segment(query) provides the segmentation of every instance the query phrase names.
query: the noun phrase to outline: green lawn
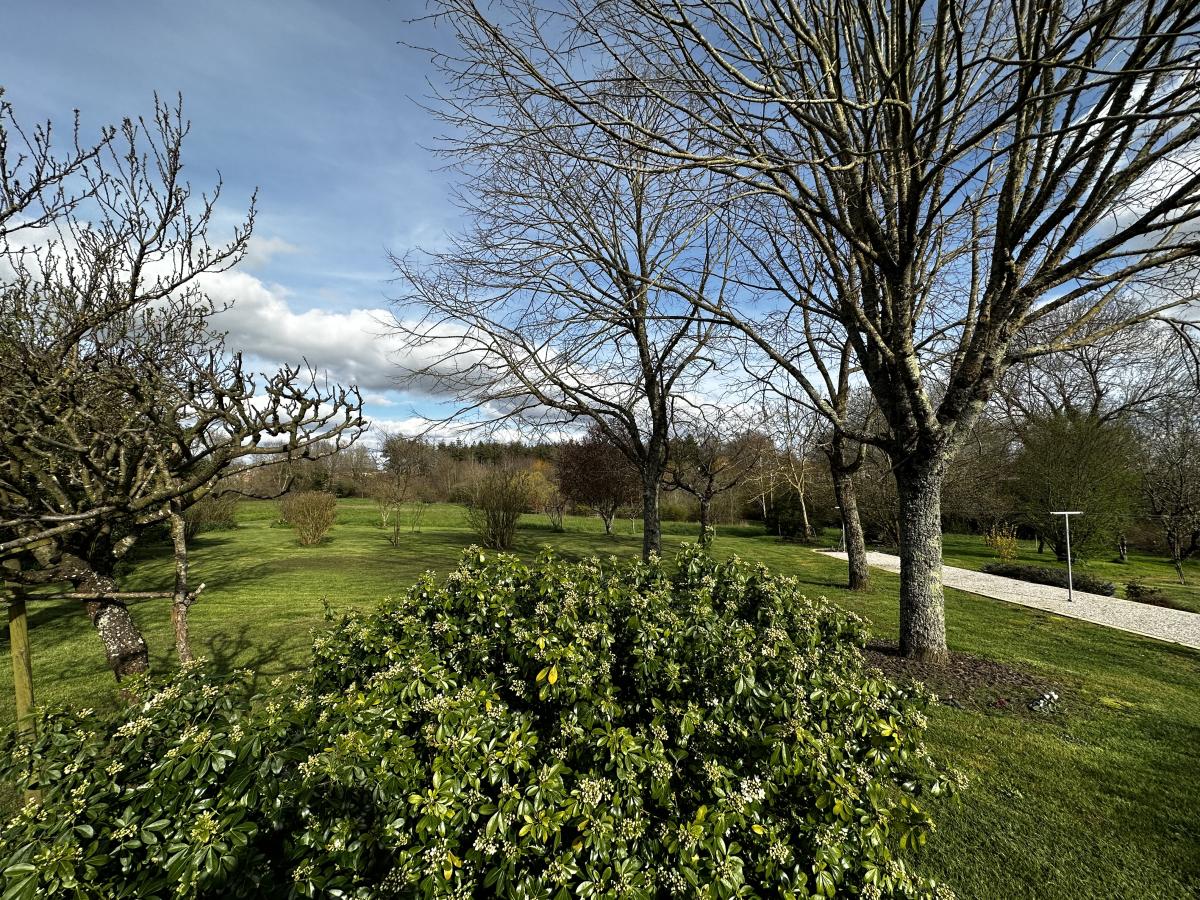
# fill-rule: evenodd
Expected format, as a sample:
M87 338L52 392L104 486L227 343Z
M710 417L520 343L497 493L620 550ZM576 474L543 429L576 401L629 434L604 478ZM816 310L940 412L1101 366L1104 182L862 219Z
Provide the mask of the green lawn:
M951 648L1033 670L1064 691L1063 707L1051 715L1028 712L1027 698L1014 693L1007 708L936 706L931 715L930 749L972 775L961 801L934 804L938 830L919 862L927 872L953 884L961 898L1181 898L1200 894L1200 653L952 590L946 598ZM327 542L312 548L299 548L291 531L274 524L275 504L243 503L239 529L201 536L194 544L194 573L209 586L191 614L195 649L223 668L250 665L266 676L304 665L311 629L323 626L322 597L336 608L364 607L401 590L423 569L447 570L470 539L458 508L431 508L419 533L404 532L400 548L390 546L369 502L341 503L338 523ZM80 610L65 601L36 604L30 616L35 682L39 703L105 706L118 702L97 641ZM715 548L795 574L811 587L870 618L880 638L895 638L897 578L876 571L871 593L852 596L840 588L844 564L761 534L756 528L723 528ZM517 551L528 554L547 542L569 557L637 554L641 537L626 519L613 539L603 535L597 519L569 519L567 534L555 534L532 516L520 530ZM161 673L172 665L167 604L148 600L134 610L152 648L154 668ZM123 580L130 590L169 586L172 575L165 547L137 559ZM970 567L991 558L980 538L948 537L947 561ZM11 674L0 666L0 721L12 722ZM695 525L667 523L668 542L692 539Z
M1125 585L1136 578L1142 580L1146 585L1158 588L1181 608L1200 614L1200 558L1193 558L1184 562L1185 585L1179 583L1177 574L1167 557L1149 554L1131 548L1126 563L1119 562L1115 552L1110 555L1100 555L1076 563L1074 569L1116 584L1118 597L1125 597ZM978 570L987 563L995 561L995 554L985 545L982 535L945 535L943 556L947 564ZM1049 548L1042 554L1037 553L1036 541L1023 541L1019 542L1019 555L1014 561L1052 568L1066 569L1066 562L1058 562Z

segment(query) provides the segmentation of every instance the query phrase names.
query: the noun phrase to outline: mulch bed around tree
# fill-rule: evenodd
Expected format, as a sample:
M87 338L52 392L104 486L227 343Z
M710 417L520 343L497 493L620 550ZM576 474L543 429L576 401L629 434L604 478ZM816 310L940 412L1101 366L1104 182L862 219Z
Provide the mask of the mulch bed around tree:
M1029 712L1029 704L1051 692L1059 694L1055 706L1061 707L1066 693L1062 685L1033 670L961 652L953 652L945 665L937 666L901 657L897 643L877 640L868 643L865 653L868 663L881 669L887 677L897 682L919 680L937 695L939 702L956 707L1007 709Z

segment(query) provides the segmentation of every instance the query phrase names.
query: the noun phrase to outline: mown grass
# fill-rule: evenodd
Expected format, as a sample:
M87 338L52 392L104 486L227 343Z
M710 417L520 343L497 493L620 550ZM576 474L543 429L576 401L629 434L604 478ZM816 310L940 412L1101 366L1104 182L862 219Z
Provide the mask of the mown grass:
M933 803L938 830L918 861L925 871L949 882L962 898L1181 898L1200 894L1200 653L960 592L947 592L947 619L951 648L1031 669L1065 690L1062 707L1050 715L1028 712L1025 696L1013 696L1005 709L938 705L931 711L930 751L968 772L972 781L960 801ZM341 502L338 524L319 547L301 548L290 530L275 523L275 504L243 503L237 530L202 535L194 544L194 574L209 587L191 614L195 649L223 669L251 665L263 678L304 665L312 629L324 627L323 597L336 609L369 607L382 597L402 591L422 570L448 570L471 539L458 508L431 507L419 532L405 531L393 549L369 502ZM38 703L110 706L119 701L95 637L80 611L64 600L35 603L30 622ZM735 554L796 575L816 594L824 594L869 618L879 638L896 637L897 577L875 571L871 592L855 595L842 590L843 564L747 528L722 528L714 552ZM528 555L547 542L568 558L637 554L642 539L627 519L613 538L603 535L598 520L571 518L560 535L530 516L519 531L516 551ZM166 603L148 600L134 609L153 650L152 666L161 673L173 667ZM172 576L165 546L142 553L122 579L130 590L168 586ZM947 537L947 560L961 566L991 558L980 538ZM7 664L0 668L0 722L12 722L11 675ZM694 524L666 523L667 545L694 538Z

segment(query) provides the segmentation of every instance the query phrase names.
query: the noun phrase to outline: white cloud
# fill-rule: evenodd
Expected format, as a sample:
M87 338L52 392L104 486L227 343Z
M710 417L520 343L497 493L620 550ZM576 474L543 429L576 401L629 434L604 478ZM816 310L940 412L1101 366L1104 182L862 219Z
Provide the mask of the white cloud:
M268 285L244 271L232 271L206 277L205 288L216 302L232 303L232 307L214 317L214 326L229 333L228 346L272 363L297 363L303 359L319 370L327 371L335 381L355 384L368 391L381 392L395 390L397 340L386 335L386 323L390 318L390 312L383 308L336 311L317 309L302 311L293 308L288 290L276 285Z
M282 238L276 237L260 237L256 235L251 237L242 265L250 270L254 270L265 266L277 256L294 254L300 252L300 248Z

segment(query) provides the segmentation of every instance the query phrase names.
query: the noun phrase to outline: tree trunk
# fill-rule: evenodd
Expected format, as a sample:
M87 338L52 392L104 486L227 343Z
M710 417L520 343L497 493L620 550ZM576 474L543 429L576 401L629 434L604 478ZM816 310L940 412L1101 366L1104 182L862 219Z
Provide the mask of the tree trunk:
M708 547L711 543L713 536L713 529L711 523L711 497L699 496L699 522L700 528L698 541L701 546Z
M797 493L800 506L802 525L802 538L805 543L811 542L814 536L814 532L810 521L803 489L799 489Z
M852 473L838 466L831 461L831 475L845 533L845 547L848 559L848 588L854 591L867 591L870 586L869 570L866 557L865 538L857 505L856 492Z
M942 538L940 512L940 495L944 472L943 460L906 461L895 468L900 514L900 648L903 656L932 663L943 663L948 657L945 630L944 598L942 578Z
M1039 533L1037 536L1037 552L1040 554L1044 553L1045 547L1045 539L1043 534Z
M120 601L106 600L102 601L90 601L85 604L86 611L105 649L107 661L118 683L126 677L147 672L149 667L147 646L125 603ZM118 589L113 578L94 574L77 584L76 588L81 592L111 592Z
M188 616L191 602L188 590L188 576L189 568L184 517L176 511L170 515L170 529L174 549L175 571L175 585L171 614L177 654L181 663L192 662L193 656L190 648Z
M602 508L599 512L604 526L605 534L611 537L613 523L617 510L613 509L609 510Z
M659 508L661 473L657 471L645 473L643 481L643 545L642 552L644 560L648 560L652 554L657 554L661 552L661 525Z
M124 602L117 600L87 601L85 610L105 649L107 661L118 682L128 676L148 672L149 665L147 645ZM112 574L98 572L82 556L64 552L55 567L62 578L71 582L76 591L83 593L101 593L114 592L118 589Z

